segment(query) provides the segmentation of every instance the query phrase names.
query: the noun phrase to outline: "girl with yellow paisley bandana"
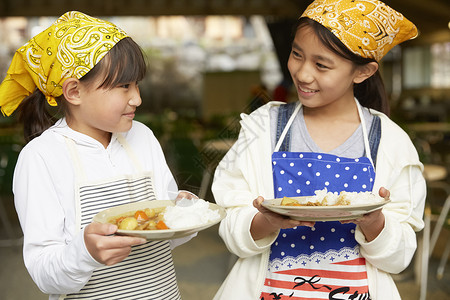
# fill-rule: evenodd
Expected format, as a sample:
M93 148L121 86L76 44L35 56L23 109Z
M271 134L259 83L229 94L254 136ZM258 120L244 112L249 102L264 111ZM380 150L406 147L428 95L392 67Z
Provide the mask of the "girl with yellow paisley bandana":
M422 218L425 200L425 181L422 174L423 166L411 141L405 132L387 117L388 105L381 78L378 71L378 61L394 46L417 35L416 27L402 15L378 0L316 0L309 5L296 24L288 66L299 100L292 103L270 102L249 115L242 115L240 137L216 169L212 189L217 203L227 208L227 215L220 225L219 232L229 250L239 257L214 299L262 299L266 300L321 299L401 299L390 273L399 273L408 266L416 248L416 233L424 227ZM358 217L323 213L322 218L314 219L304 212L303 219L295 220L266 209L261 204L264 199L315 195L316 191L325 189L329 192L370 192L391 200L382 208Z
M114 24L74 11L62 15L51 27L34 37L16 52L6 77L0 86L0 104L3 114L10 115L18 108L20 118L23 122L27 144L21 152L15 170L13 188L16 208L24 235L24 261L30 275L43 292L49 294L51 299L180 299L171 253L172 248L192 238L167 241L148 242L140 238L114 235L118 226L92 222L92 217L103 209L135 201L176 198L179 193L173 177L167 165L159 143L149 128L133 119L141 100L138 83L145 76L146 66L142 51L136 43ZM57 120L49 111L47 103L58 108L63 117ZM186 198L195 196L182 192Z

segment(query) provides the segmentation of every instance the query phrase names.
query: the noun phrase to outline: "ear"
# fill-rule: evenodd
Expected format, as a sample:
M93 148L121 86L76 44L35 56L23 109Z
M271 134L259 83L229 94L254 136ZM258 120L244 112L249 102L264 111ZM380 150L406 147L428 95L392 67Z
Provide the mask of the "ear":
M69 78L64 81L63 86L63 94L66 101L73 105L78 105L81 103L80 92L80 82L78 79L74 78Z
M356 72L356 75L353 81L354 81L354 83L358 84L362 82L372 76L378 69L378 63L374 62L370 62L362 66L359 66Z

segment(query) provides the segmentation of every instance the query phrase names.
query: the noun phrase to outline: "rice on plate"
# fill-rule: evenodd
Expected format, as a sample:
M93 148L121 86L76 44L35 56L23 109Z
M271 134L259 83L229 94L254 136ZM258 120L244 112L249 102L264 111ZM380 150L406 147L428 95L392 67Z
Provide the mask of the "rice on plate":
M328 192L326 188L322 190L316 190L314 196L308 197L307 201L314 203L314 202L319 203L323 206L344 205L356 205L373 204L383 202L385 199L371 192L351 192L341 191L340 193L336 192Z
M209 208L209 203L202 199L187 199L183 198L177 202L175 206L170 206L166 207L164 214L164 220L167 226L171 229L178 229L201 225L216 221L221 218L218 210L213 210Z

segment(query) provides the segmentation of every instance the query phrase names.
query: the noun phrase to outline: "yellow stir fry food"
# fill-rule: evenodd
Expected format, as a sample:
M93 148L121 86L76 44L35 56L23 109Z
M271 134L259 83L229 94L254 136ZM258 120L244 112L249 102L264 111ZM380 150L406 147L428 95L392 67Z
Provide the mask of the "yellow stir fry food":
M314 201L316 202L309 201L305 203L301 203L296 199L291 198L287 197L283 197L281 204L283 206L335 206L346 205L350 205L350 201L344 196L346 195L340 195L337 199L336 203L330 205L327 200L328 200L327 197L323 197L325 198L321 200L323 201Z
M117 225L119 229L126 230L154 230L169 229L163 220L163 212L165 208L155 208L151 209L147 208L145 209L126 213L115 217L109 220L109 224L110 223Z
M284 206L306 206L301 204L295 199L287 197L283 197L282 202L281 200L281 205ZM314 204L311 202L307 202L312 204Z

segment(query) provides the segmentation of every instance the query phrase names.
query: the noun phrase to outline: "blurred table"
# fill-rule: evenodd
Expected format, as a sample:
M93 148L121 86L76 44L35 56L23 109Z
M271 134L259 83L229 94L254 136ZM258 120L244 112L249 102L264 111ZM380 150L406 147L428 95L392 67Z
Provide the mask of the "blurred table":
M423 160L429 163L437 163L445 165L449 170L450 164L450 122L427 122L425 123L414 123L406 125L406 129Z
M407 125L408 130L416 132L437 132L450 133L450 123L444 122L427 122L425 123L414 123Z
M440 165L429 164L425 164L423 174L427 182L432 182L442 180L446 178L447 174L447 172L446 168Z

